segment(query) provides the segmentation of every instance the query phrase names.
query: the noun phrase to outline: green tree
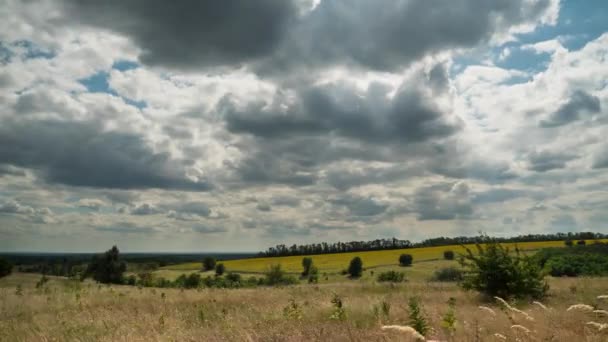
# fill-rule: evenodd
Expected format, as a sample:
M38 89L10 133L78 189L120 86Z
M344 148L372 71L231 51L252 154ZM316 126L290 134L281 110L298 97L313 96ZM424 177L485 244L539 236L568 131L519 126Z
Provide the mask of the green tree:
M399 258L399 264L402 266L411 266L413 262L413 256L410 254L401 254Z
M493 239L483 237L484 244L477 244L477 254L465 246L466 253L461 257L460 262L464 269L464 277L461 285L464 289L477 291L488 296L498 296L503 298L524 297L541 298L545 296L548 290L548 286L537 262L533 258L521 254L517 248L514 254L510 252L509 248L505 247Z
M313 267L313 262L312 258L308 257L304 257L302 260L303 271L302 274L303 277L307 277L309 275L312 265Z
M0 278L2 278L11 274L13 266L8 260L1 258L0 259Z
M102 283L108 283L119 284L123 283L123 275L126 270L126 263L120 260L119 250L115 245L111 249L100 255L95 255L89 264L83 276L85 278L92 276L95 281Z
M216 260L215 258L211 256L208 256L204 258L202 263L203 265L203 271L207 271L214 270L216 266Z
M350 262L347 273L353 278L357 278L361 276L362 275L363 267L363 263L360 257L359 258L358 256L353 258Z
M225 270L225 265L224 267L223 263L220 263L216 265L215 270L217 276L220 276L224 274Z

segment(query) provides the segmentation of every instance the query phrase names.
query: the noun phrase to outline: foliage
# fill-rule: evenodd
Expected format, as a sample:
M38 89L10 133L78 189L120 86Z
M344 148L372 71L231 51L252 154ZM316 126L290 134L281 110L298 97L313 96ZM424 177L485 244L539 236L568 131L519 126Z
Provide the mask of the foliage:
M225 267L223 263L218 263L215 268L216 277L217 276L221 276L223 275L225 271Z
M534 257L542 268L549 274L553 276L568 276L572 277L581 276L603 276L608 275L608 244L604 243L596 243L588 245L576 245L569 248L546 248L539 251Z
M203 267L203 271L207 271L214 270L216 266L216 260L215 258L211 256L208 256L204 258L202 262Z
M313 262L312 258L308 257L304 257L302 260L303 271L302 274L303 277L307 277L309 275L312 265L313 267Z
M392 271L389 271L383 272L378 275L377 280L380 282L400 282L404 281L405 277L405 275L403 272L399 272L391 270Z
M38 289L43 287L49 280L49 279L46 275L42 275L42 276L38 282L36 283L35 287Z
M487 296L498 296L503 298L524 297L541 298L545 296L548 290L548 284L544 281L544 277L538 264L532 257L522 255L517 248L512 256L509 248L502 245L495 240L485 237L483 245L477 244L477 254L473 253L469 248L465 248L467 252L460 259L461 264L465 270L464 278L460 285L466 290L476 290Z
M284 285L288 285L297 283L297 279L293 277L288 276L282 269L280 263L275 265L271 265L269 270L265 275L265 284L271 286Z
M463 272L460 268L454 267L445 267L439 269L435 271L431 279L431 280L435 281L446 282L455 282L462 281L464 276Z
M566 246L570 247L574 245L573 241L569 239L567 240L565 240L564 243Z
M399 262L400 266L411 266L413 262L413 256L410 254L401 254L399 258Z
M578 242L577 240L577 245L581 246L582 245L586 245L586 241L584 240L579 240Z
M447 250L443 252L443 258L446 260L454 260L455 256L455 253L451 250Z
M123 284L123 274L126 270L126 263L120 259L118 247L114 246L103 254L94 256L83 275L83 279L92 276L95 281L102 283Z
M12 273L12 269L13 267L12 263L7 260L3 258L0 258L0 278L10 275Z
M301 320L303 316L302 310L300 306L295 300L291 299L290 299L289 303L283 310L283 316L288 319Z
M334 293L334 294L331 301L333 308L332 312L330 315L330 319L335 320L345 320L346 318L346 313L345 309L343 305L343 301L339 295Z
M451 297L448 301L448 311L443 315L441 324L444 330L449 334L453 334L456 329L457 323L456 316L455 312L456 302L455 298Z
M409 312L409 325L422 335L426 336L430 329L430 327L423 311L422 305L420 304L420 300L416 297L411 297L408 302Z
M308 276L308 283L318 283L319 273L318 269L314 265L310 268Z
M231 282L234 283L240 283L242 278L240 274L232 272L229 272L226 276L226 280Z
M201 284L201 277L199 273L192 273L188 275L183 274L178 277L175 281L175 283L176 287L183 288L191 289L194 288L198 288Z
M357 278L361 276L362 275L363 267L363 263L360 257L356 256L358 257L355 257L351 260L347 271L351 278Z

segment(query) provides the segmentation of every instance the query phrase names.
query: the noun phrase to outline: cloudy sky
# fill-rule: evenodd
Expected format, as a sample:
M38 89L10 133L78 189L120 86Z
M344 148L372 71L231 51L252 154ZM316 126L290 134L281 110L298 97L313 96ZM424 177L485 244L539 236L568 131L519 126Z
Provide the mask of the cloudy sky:
M65 1L0 1L0 251L99 251L116 243L124 251L258 251L275 244L399 237L414 240L438 236L473 235L481 231L494 235L593 230L608 234L608 3L604 0L377 0Z

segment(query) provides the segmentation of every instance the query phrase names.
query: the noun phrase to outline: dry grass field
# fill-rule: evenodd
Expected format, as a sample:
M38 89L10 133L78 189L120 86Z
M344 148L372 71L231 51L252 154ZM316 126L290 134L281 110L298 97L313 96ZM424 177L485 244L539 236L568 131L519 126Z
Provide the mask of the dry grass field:
M596 309L608 309L608 303L596 297L608 293L608 278L550 279L552 293L543 303L547 308L525 302L512 304L525 313L501 308L496 301L484 302L474 293L463 292L454 284L413 281L397 285L386 285L364 280L345 280L334 284L302 285L280 288L178 290L97 285L91 282L82 283L54 277L41 289L34 286L40 275L14 274L0 280L0 341L367 341L415 341L408 334L382 330L382 325L406 325L408 321L407 300L418 295L432 330L427 340L457 341L608 341L608 328L587 322L608 323L608 318L599 311L595 313L582 310L567 310L571 305L582 303L592 305ZM450 298L454 298L456 323L454 333L445 330L442 323ZM335 293L343 300L345 313L344 320L330 318L335 310L331 301ZM480 304L489 307L494 313L487 309L479 309Z
M356 256L361 257L366 268L394 265L398 263L398 256L404 253L412 254L415 262L443 259L443 251L451 250L459 254L465 250L462 246L455 245L453 246L445 246L390 250L359 252L330 254L312 255L313 262L320 272L334 273L339 272L347 267L350 260ZM265 272L272 264L280 264L285 271L295 273L301 272L302 266L302 256L286 256L288 257L256 258L230 260L222 262L229 271L249 273L249 272L260 273ZM517 246L521 251L532 251L548 247L564 247L564 241L548 241L540 242L505 243L505 245L513 249ZM202 263L184 263L184 264L165 266L164 270L176 271L180 274L186 271L196 271L201 269ZM468 248L475 248L475 245L467 245Z

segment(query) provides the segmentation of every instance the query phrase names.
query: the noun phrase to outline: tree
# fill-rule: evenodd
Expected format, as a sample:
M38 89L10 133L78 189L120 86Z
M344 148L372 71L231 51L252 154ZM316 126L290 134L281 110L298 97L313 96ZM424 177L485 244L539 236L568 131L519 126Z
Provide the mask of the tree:
M399 258L399 264L402 266L411 266L413 262L413 256L410 254L401 254Z
M220 276L224 274L225 270L225 265L224 267L223 263L220 263L216 265L215 270L217 276Z
M447 250L443 252L443 256L445 260L454 260L455 254L452 250Z
M203 265L203 271L207 271L214 270L216 266L216 260L215 258L211 256L208 256L204 258L202 263Z
M509 248L503 246L495 240L484 237L484 244L477 244L477 253L473 253L469 248L465 247L466 254L462 256L460 262L464 269L464 277L461 285L464 289L477 291L488 296L498 296L504 298L516 297L517 298L530 297L539 299L545 296L548 290L548 286L537 262L533 258L521 254L517 248L515 254L511 254Z
M94 256L83 275L83 279L87 277L92 276L97 282L119 284L123 283L123 274L126 270L126 263L120 260L119 250L115 245L111 249L102 254Z
M0 258L0 278L2 278L11 274L13 266L9 261L2 258Z
M348 272L351 278L357 278L361 276L362 275L363 267L363 263L360 257L357 256L351 260L349 265Z
M310 273L311 267L313 266L313 262L312 258L308 257L304 257L302 260L303 271L302 274L303 277L307 277Z

